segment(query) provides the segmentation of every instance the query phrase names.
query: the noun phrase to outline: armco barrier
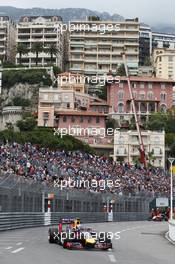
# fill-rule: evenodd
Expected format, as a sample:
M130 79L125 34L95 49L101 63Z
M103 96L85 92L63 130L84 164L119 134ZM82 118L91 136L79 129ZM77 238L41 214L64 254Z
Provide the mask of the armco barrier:
M106 222L108 221L107 214L102 212L73 212L63 213L59 212L57 213L0 213L0 231L10 230L15 229L33 227L45 226L54 225L58 224L60 218L80 218L82 223L95 223ZM114 222L125 221L137 221L146 220L148 219L148 215L144 213L133 212L131 213L124 213L118 212L120 213L115 213L113 214L113 218Z
M175 242L175 220L173 220L171 221L170 219L169 224L169 236L172 241Z
M107 214L105 213L95 212L91 213L89 212L85 213L79 212L75 212L73 213L51 213L51 224L57 224L60 218L80 218L82 223L89 223L106 222L107 220Z
M148 220L149 216L149 213L141 212L117 212L113 213L113 221L119 222L122 221L141 221Z
M43 226L44 224L44 214L42 213L0 213L0 231L16 229L21 228L36 227Z

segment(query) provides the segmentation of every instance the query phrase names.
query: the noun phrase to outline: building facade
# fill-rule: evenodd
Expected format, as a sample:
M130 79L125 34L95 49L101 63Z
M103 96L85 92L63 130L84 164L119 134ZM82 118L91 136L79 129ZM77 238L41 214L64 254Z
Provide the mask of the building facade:
M14 62L15 58L15 49L16 31L16 27L14 23L10 20L8 16L0 16L0 60L4 61L5 60L11 61Z
M141 25L143 26L140 26L139 37L139 65L142 66L148 66L150 58L151 58L152 50L152 32L150 27L145 25L146 26Z
M21 62L23 65L30 66L35 66L36 62L36 53L32 52L32 47L34 43L41 43L43 47L43 51L39 52L38 65L41 66L47 66L53 64L63 69L63 55L64 53L63 48L64 42L64 38L63 34L60 29L60 24L62 24L62 18L57 16L47 16L27 17L21 17L21 18L17 27L17 44L22 44L28 49L28 53L22 55ZM56 53L51 54L50 50L49 50L52 46L56 47L57 51ZM20 64L20 56L18 53L16 56L16 64Z
M130 78L132 91L135 101L136 111L138 116L141 121L145 122L149 117L152 113L160 111L165 111L173 106L173 90L174 82L171 80L155 78L145 77L134 77L134 76ZM111 106L112 110L110 114L112 117L120 121L124 121L125 120L130 121L133 116L133 112L131 98L126 77L120 77L120 83L115 83L108 85L107 90L107 103Z
M154 51L153 56L155 72L157 77L162 78L170 79L175 80L175 47L174 49L166 48L156 48Z
M129 68L132 75L137 75L138 71L139 53L139 24L138 19L127 19L129 20L121 21L75 21L71 22L75 29L70 32L69 43L69 55L70 71L75 72L83 73L85 75L103 75L109 72L109 70L116 72L117 66L123 63L122 54L124 48L127 55L127 63Z
M136 131L116 131L115 135L114 136L114 159L117 161L121 161L128 162L131 164L135 164L135 162L139 159L139 155L140 155L139 151L140 145L139 147L138 132ZM157 167L160 167L165 168L165 133L164 131L160 132L156 131L142 131L142 137L145 150L145 153L147 158L147 162L148 162Z
M155 49L175 49L175 34L171 34L155 32L152 31L151 27L150 27L146 25L140 25L139 36L139 65L142 66L148 66L148 64L152 63L151 57L153 54ZM149 60L150 58L150 62Z

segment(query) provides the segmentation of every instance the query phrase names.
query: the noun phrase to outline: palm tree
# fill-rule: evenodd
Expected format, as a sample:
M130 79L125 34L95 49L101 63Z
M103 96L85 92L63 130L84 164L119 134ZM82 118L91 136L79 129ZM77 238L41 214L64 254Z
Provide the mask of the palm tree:
M26 45L22 44L23 43L18 43L16 50L17 54L19 54L19 62L21 65L22 57L22 56L28 53L28 49L27 49Z
M31 49L31 53L32 52L36 54L36 67L38 64L39 53L40 53L44 50L43 45L41 42L37 42L33 44Z
M57 46L53 43L51 44L50 45L47 49L47 53L50 54L50 55L51 65L53 61L53 58L55 55L56 57L59 52L59 48L58 50Z

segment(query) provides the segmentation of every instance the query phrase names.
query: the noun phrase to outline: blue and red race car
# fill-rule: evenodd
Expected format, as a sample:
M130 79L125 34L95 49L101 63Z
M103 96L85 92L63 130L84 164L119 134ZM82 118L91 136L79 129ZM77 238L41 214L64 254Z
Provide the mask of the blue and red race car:
M108 235L107 233L103 232L104 233L99 233L95 231L90 228L82 227L80 223L80 219L76 218L77 219L61 219L59 223L57 228L49 228L48 236L49 242L50 243L56 243L68 249L96 249L105 250L112 249L112 244L111 239Z

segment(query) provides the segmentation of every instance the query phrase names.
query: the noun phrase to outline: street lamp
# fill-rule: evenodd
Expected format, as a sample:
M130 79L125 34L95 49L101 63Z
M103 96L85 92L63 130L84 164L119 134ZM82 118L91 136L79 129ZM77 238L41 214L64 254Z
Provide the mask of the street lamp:
M170 219L172 222L173 218L173 170L172 172L173 168L172 166L175 159L175 158L169 158L168 161L169 161L171 165L170 170L171 168L171 187L170 202Z

